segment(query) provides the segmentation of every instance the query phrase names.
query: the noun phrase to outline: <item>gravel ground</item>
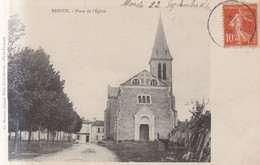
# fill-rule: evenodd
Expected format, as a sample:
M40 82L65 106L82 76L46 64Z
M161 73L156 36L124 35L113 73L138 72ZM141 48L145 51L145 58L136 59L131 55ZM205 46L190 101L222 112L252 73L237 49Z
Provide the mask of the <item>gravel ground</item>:
M69 162L117 162L118 160L115 155L111 151L106 148L99 146L95 144L74 144L73 146L60 152L52 154L45 154L35 158L31 159L22 160L22 161L37 162L45 162L49 161L58 162L64 162L62 161Z

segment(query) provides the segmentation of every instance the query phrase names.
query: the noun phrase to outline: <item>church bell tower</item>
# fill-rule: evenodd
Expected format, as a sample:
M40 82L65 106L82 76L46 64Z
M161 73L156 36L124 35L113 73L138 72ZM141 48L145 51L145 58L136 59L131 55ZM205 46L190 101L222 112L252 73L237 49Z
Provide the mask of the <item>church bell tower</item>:
M173 59L168 48L167 44L164 30L162 22L161 16L160 16L156 35L152 53L149 63L150 67L150 73L152 74L172 88L172 61Z

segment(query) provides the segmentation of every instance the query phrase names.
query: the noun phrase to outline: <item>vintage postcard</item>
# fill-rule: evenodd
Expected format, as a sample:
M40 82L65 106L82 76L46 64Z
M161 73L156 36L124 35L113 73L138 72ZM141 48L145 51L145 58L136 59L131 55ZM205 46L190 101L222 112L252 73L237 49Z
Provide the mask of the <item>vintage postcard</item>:
M116 0L7 0L2 2L3 9L1 15L3 22L1 29L2 52L1 85L1 164L85 164L114 162L177 163L185 162L195 164L200 163L238 165L257 165L260 161L260 135L259 131L260 119L260 57L259 34L259 1L255 0Z

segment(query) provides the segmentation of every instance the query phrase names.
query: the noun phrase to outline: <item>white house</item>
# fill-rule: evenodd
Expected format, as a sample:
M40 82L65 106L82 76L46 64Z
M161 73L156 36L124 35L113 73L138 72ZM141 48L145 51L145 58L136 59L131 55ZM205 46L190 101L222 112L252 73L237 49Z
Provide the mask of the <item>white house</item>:
M86 120L83 118L82 128L81 128L80 132L76 133L74 133L74 140L75 138L76 142L81 143L90 143L92 142L92 138L91 137L92 133L91 128L92 130L92 122L88 120Z
M78 133L74 133L74 137L73 138L76 142L81 143L94 143L100 141L104 139L104 121L94 119L94 121L92 122L83 118L82 119L83 121L81 130Z

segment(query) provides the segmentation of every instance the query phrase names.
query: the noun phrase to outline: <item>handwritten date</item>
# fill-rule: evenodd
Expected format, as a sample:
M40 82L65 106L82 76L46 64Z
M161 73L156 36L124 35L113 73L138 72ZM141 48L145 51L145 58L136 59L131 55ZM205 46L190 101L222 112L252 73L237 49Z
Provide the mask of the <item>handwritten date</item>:
M146 2L142 1L136 2L132 0L126 0L121 6L135 7L139 8L143 8L145 3L147 3L147 0ZM156 8L160 7L159 4L160 6L160 1L152 1L149 5L148 7L151 8Z

